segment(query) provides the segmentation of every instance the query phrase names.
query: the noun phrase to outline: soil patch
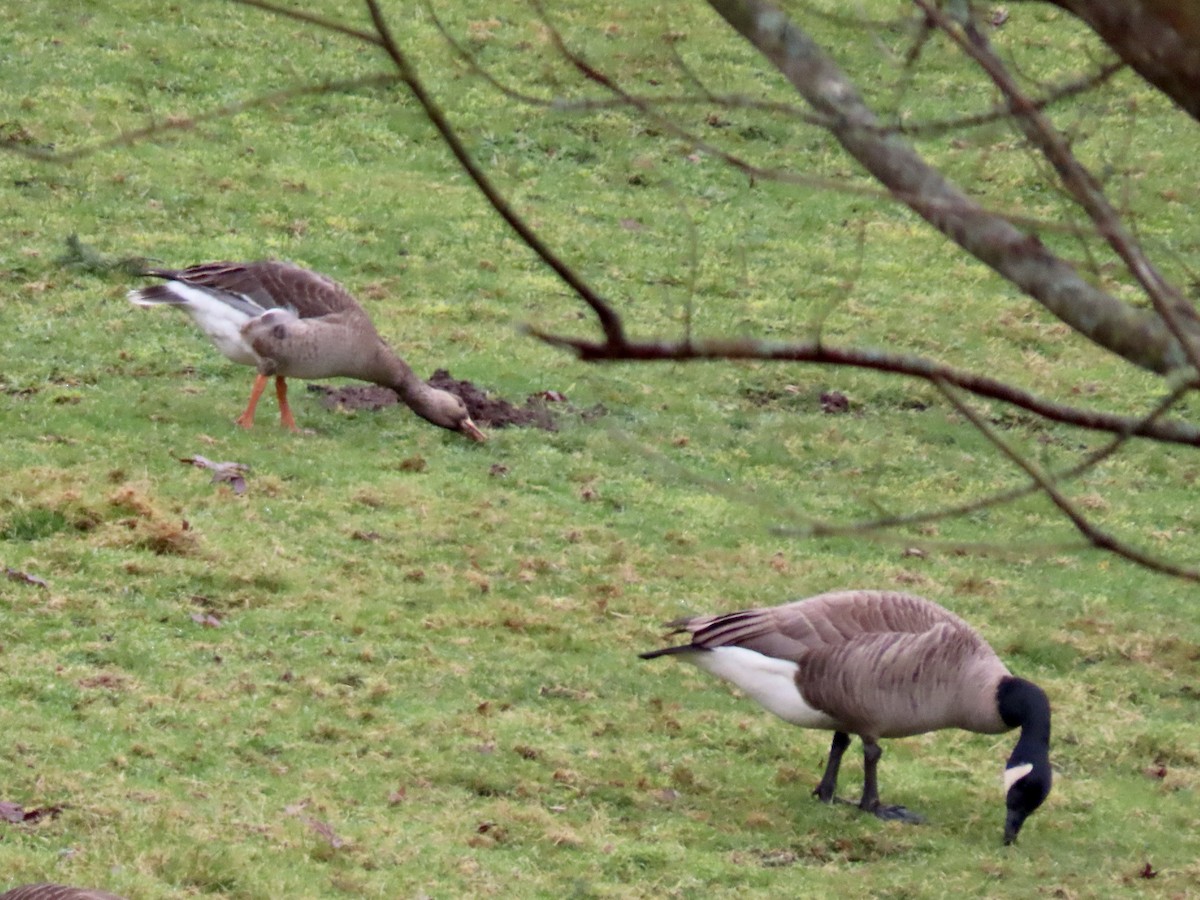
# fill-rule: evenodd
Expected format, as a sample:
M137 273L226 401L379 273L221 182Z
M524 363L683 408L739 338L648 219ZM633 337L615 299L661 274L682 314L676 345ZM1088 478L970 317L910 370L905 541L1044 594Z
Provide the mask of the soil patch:
M585 422L606 414L603 405L581 410L571 405L562 393L555 391L544 391L531 395L520 405L493 394L469 381L455 379L446 369L439 369L427 380L431 386L453 393L462 399L476 425L495 429L509 427L534 427L550 431L557 430L559 417L578 413ZM319 401L324 408L376 411L399 403L398 395L389 388L376 385L348 385L335 387L321 384L308 384L308 390L321 394Z

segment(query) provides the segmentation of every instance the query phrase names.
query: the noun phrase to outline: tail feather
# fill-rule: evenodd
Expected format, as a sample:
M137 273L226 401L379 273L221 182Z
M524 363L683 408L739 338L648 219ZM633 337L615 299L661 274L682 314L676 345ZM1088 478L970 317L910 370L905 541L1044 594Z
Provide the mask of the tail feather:
M179 281L170 281L164 284L155 284L128 292L127 297L132 304L145 307L164 304L186 307L208 307L214 301L248 318L256 318L268 310L249 296L231 291L201 286ZM285 307L294 312L294 306Z
M146 307L161 304L180 304L186 302L184 298L177 296L164 284L156 284L143 288L131 290L127 293L127 299L133 304Z
M638 654L641 659L649 660L663 656L677 655L700 652L704 652L707 648L699 647L689 644L685 644L658 649Z

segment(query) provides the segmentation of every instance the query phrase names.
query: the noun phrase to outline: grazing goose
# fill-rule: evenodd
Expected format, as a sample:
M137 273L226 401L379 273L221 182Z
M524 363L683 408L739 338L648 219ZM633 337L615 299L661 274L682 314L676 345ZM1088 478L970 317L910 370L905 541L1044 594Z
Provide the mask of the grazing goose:
M165 283L130 291L127 298L138 306L173 305L187 313L224 356L237 363L256 367L258 371L246 409L235 422L246 429L253 425L256 406L270 376L274 376L282 426L297 430L287 399L286 377L304 378L351 377L394 389L407 406L427 421L479 441L486 439L456 395L432 387L420 379L379 335L365 310L358 304L345 288L326 276L289 263L274 260L242 263L220 262L203 264L180 270L150 269L143 274L166 279Z
M40 883L18 886L0 894L0 900L124 900L119 896L99 890L79 888L49 883Z
M875 769L882 754L878 739L908 736L951 727L992 735L1020 726L1021 734L1004 770L1007 812L1003 842L1012 844L1027 817L1042 804L1050 790L1050 703L1037 685L1012 676L988 644L963 620L927 599L895 592L852 590L827 593L775 607L680 619L667 624L672 634L689 633L690 643L642 653L644 660L674 654L735 685L769 711L796 726L834 731L827 767L813 794L826 804L834 798L840 762L853 733L862 738L864 755L864 785L859 807L882 818L918 822L922 820L902 807L881 805Z

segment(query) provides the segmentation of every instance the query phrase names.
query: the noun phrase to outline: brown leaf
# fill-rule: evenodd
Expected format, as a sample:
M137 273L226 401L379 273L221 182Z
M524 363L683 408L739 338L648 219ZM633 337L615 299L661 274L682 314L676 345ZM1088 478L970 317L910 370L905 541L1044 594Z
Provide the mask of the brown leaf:
M489 475L493 477L498 477L506 475L509 471L509 468L505 465L501 463L493 463L489 469Z
M1143 774L1148 777L1161 780L1165 778L1168 773L1167 766L1157 763L1143 769Z
M397 467L402 471L417 472L423 472L427 466L427 462L425 458L419 455L415 455L401 460Z
M406 800L406 790L403 786L389 794L387 800L388 804L394 806L400 804Z
M25 572L8 567L5 567L5 574L9 579L31 585L48 589L48 583L43 579Z
M836 391L829 391L821 394L820 401L822 411L828 414L839 414L849 412L850 404L848 398L840 392Z
M339 837L327 823L310 817L306 817L302 820L315 832L323 838L335 849L339 849L346 845L346 841Z
M246 490L245 475L251 470L248 465L235 462L214 462L201 455L196 455L191 457L179 458L180 462L213 471L211 483L228 482L236 494L242 494Z
M1138 874L1142 879L1153 879L1159 874L1151 865L1148 860Z
M24 821L24 813L23 808L18 804L6 801L0 801L0 820L12 823L20 823Z
M35 808L27 811L19 804L0 800L0 820L15 824L32 824L46 817L55 818L62 813L64 807L59 805Z
M190 614L192 621L205 627L214 628L219 628L222 624L221 620L215 615L211 613L198 613Z
M96 675L80 678L77 683L82 687L90 689L96 689L119 690L125 687L125 679L120 675L115 673L103 672Z
M32 810L27 810L24 814L24 821L27 823L33 823L38 821L43 818L57 818L62 812L65 807L58 805L53 806L36 808Z

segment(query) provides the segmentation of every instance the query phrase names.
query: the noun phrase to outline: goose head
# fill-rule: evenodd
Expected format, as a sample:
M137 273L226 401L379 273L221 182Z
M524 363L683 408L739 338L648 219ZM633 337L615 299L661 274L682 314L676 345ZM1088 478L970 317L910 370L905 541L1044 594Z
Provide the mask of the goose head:
M433 424L449 430L461 433L475 441L482 442L487 440L486 435L473 423L463 399L452 393L427 385L409 404L411 409L420 416Z
M1021 728L1020 737L1006 764L1003 779L1007 811L1004 832L1004 844L1013 844L1026 819L1043 804L1051 789L1052 773L1049 757L1051 710L1047 696L1037 685L1019 678L1007 677L1002 680L997 691L998 710L1006 725Z
M1014 843L1020 830L1028 816L1040 807L1050 792L1052 777L1048 757L1038 762L1011 765L1004 771L1004 781L1006 789L1006 817L1004 831L1004 843L1008 845Z

